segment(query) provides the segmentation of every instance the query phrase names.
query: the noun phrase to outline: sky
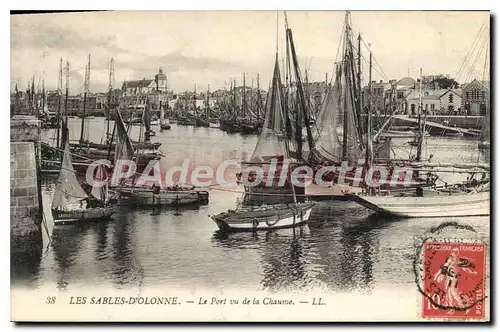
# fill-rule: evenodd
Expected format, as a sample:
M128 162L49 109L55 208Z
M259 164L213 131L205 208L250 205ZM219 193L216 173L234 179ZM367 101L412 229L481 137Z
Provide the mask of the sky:
M91 58L90 88L92 92L105 92L108 86L110 57L115 61L115 87L120 88L124 80L148 78L152 79L161 67L167 75L169 88L177 92L192 90L203 91L210 85L210 91L229 86L230 79L235 79L238 85L242 84L243 72L246 76L246 84L250 86L259 73L261 87L267 90L273 69L277 40L280 59L284 53L284 12L262 11L111 11L101 12L11 15L11 90L17 82L19 89L25 89L30 79L35 76L35 84L41 84L42 78L47 89L57 88L59 59L70 65L69 88L71 93L83 92L84 70L89 54ZM356 34L361 33L363 40L363 56L368 59L367 47L371 49L374 60L373 80L399 79L406 76L418 78L420 67L424 74L448 74L463 83L474 78L488 79L489 72L484 76L485 61L489 65L489 12L351 11L352 30ZM324 81L327 72L330 78L336 60L345 14L341 11L290 11L286 13L293 36L301 70L308 69L308 81ZM460 69L476 40L481 40L464 68ZM477 39L483 26L485 34ZM368 71L364 60L364 72Z

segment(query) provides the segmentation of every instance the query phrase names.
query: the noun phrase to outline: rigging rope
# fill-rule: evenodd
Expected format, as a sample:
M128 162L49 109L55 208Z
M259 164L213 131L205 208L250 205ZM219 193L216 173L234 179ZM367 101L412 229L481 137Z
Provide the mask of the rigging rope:
M455 76L457 81L459 80L463 70L464 70L469 58L473 53L477 45L476 45L481 39L480 35L481 36L484 32L483 28L484 30L486 23L486 21L485 21L478 32L478 33L475 38L471 47L465 57Z

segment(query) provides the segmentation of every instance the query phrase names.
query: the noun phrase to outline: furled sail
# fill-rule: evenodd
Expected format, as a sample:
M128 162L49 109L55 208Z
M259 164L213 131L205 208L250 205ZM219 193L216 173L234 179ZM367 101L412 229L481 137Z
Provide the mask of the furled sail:
M126 159L131 160L133 156L134 152L133 146L127 133L123 120L122 116L119 110L117 110L117 118L116 122L117 136L117 141L115 149L115 161L121 159Z
M264 161L276 156L282 156L286 159L289 154L285 140L287 139L285 135L285 123L284 119L286 115L283 108L282 100L283 98L279 64L277 54L276 56L274 70L274 72L269 93L269 99L266 106L266 111L264 123L260 136L253 153L251 160L253 162Z
M94 197L106 203L107 203L108 199L108 182L107 173L104 165L102 164L97 167L97 169L95 179L96 181L100 182L104 182L104 185L100 186L93 186L91 193Z
M145 127L145 131L148 132L150 132L151 128L150 129L151 123L150 125L151 120L150 115L149 103L146 103L143 113L142 120Z
M77 179L73 168L69 145L69 141L66 132L64 143L64 150L63 159L59 176L52 203L52 208L61 210L70 208L79 204L81 200L88 198L88 196L79 183ZM67 132L67 127L65 131Z

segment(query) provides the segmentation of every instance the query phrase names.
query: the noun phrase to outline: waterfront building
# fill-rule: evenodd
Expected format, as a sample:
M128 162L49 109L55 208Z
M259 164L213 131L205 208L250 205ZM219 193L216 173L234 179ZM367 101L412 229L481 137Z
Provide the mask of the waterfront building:
M490 81L481 81L474 79L473 81L465 85L464 84L462 95L462 105L467 115L486 115L487 109L491 108L490 107Z
M160 67L157 75L155 75L153 79L148 79L144 78L140 80L125 80L122 85L123 96L134 96L140 94L148 94L156 91L167 93L167 76Z

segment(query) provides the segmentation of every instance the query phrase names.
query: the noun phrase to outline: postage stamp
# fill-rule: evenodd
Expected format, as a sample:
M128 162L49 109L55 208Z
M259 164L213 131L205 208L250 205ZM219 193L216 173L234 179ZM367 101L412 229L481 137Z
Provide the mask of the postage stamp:
M476 238L446 238L439 233L447 228L461 229L471 232L472 228L454 223L446 223L431 231L434 235L425 239L419 249L419 257L416 261L416 273L418 289L422 295L421 312L423 318L475 319L480 320L485 318L486 280L486 260L487 246Z

